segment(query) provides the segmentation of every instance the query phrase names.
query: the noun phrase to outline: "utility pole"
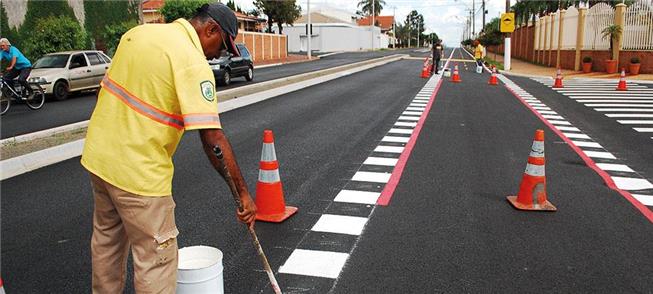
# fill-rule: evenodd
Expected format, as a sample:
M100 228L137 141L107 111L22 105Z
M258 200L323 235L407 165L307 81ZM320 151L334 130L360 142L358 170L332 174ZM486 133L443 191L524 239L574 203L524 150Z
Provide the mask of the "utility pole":
M511 67L511 49L511 33L506 33L506 35L504 45L504 70L510 71ZM507 14L510 10L510 0L506 0L506 12Z
M411 39L412 23L412 16L413 15L409 14L409 21L408 26L409 24L408 35L408 48L412 47L411 46Z
M372 40L372 50L373 52L375 45L374 34L375 22L374 24L375 18L375 0L372 0L372 17L371 22Z
M421 45L420 41L420 37L421 33L420 28L421 23L418 23L417 30L417 42L416 46L418 49ZM419 17L418 20L419 22Z
M473 34L472 31L472 18L473 20L472 15L473 15L472 12L474 10L469 10L470 15L469 16L469 29L468 31L469 39L472 39Z
M473 13L472 22L472 35L475 35L475 0L472 0L472 15Z
M395 25L396 19L395 21L396 11L396 6L393 6L393 48L396 49L396 38L397 40L396 33L396 29Z
M485 0L482 0L482 25L481 32L485 31L484 30L485 24L485 16L486 12L485 5Z
M311 18L310 7L310 0L307 0L307 48L307 56L310 61L311 57L311 48L312 30Z

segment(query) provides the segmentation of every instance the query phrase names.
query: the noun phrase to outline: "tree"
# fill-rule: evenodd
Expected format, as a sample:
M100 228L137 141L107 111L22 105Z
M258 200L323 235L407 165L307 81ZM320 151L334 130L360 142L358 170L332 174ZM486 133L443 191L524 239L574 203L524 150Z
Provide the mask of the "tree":
M411 44L415 44L417 40L417 35L420 35L419 39L424 41L424 37L423 33L425 29L424 22L424 17L415 10L412 10L406 17L404 24L408 30L410 42ZM415 42L412 41L415 40Z
M30 60L34 60L42 55L54 52L63 51L67 51L84 49L88 39L86 32L77 21L78 20L65 16L58 17L50 16L38 20L34 26L29 39L25 40L23 44L25 54Z
M384 5L386 5L385 1L383 0L360 0L357 7L361 8L361 12L368 16L372 15L372 10L374 10L374 16L378 16L382 10ZM372 9L372 2L374 2L374 9Z
M301 16L301 7L295 3L295 0L255 0L254 3L255 7L268 17L268 31L272 33L272 26L276 23L279 29L279 34L282 34L282 28L283 24L293 25L294 21Z
M204 4L211 2L211 0L167 0L163 6L160 11L164 18L166 22L172 22L179 18L183 18L190 19L195 13L197 8L201 7Z
M623 30L620 25L616 24L611 25L607 26L602 30L602 38L605 39L609 38L610 40L610 45L609 49L611 53L611 54L615 54L614 51L615 49L619 50L616 47L616 43L623 32ZM612 59L612 55L611 57L608 59Z
M499 27L500 18L497 17L492 19L489 23L487 23L483 29L483 31L480 36L479 40L483 46L497 46L501 44L503 40L503 34L500 32ZM495 51L495 60L496 58L496 49Z

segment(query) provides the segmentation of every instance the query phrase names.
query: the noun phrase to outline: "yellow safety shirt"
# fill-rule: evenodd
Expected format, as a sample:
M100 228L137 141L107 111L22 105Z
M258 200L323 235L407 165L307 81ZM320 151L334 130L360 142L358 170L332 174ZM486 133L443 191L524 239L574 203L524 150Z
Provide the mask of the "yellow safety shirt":
M479 44L475 49L475 59L479 59L483 58L483 46Z
M170 24L149 24L138 26L125 33L121 39L110 68L102 81L97 103L90 120L81 162L86 169L113 185L128 192L145 196L171 196L173 169L172 157L185 130L221 128L218 112L213 74L204 55L197 32L187 20L180 19Z

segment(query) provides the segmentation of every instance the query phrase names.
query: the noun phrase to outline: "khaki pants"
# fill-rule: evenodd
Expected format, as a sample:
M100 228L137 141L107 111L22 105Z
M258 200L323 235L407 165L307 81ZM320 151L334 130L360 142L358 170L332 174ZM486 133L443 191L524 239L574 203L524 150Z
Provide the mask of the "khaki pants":
M130 246L132 251L134 268L134 286L137 293L175 293L176 287L177 261L177 238L178 233L175 223L174 212L175 204L171 196L161 197L146 197L133 194L120 189L91 174L91 180L95 202L93 222L93 233L91 242L92 264L92 285L93 293L123 293L126 275L126 264Z

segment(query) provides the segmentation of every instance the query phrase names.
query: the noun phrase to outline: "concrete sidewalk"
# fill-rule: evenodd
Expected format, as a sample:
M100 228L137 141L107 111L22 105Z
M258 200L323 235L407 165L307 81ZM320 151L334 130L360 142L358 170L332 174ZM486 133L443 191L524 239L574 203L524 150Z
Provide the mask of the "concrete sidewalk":
M555 76L556 70L555 68L538 65L518 59L512 57L511 62L512 69L506 73L527 76ZM586 78L609 79L616 79L620 78L620 73L614 74L608 74L604 72L594 72L585 74L579 71L564 69L562 71L564 78ZM636 80L653 81L653 74L640 74L635 76L629 75L626 76L628 80ZM488 51L486 57L501 63L504 61L503 54L497 53L496 58L494 53Z

